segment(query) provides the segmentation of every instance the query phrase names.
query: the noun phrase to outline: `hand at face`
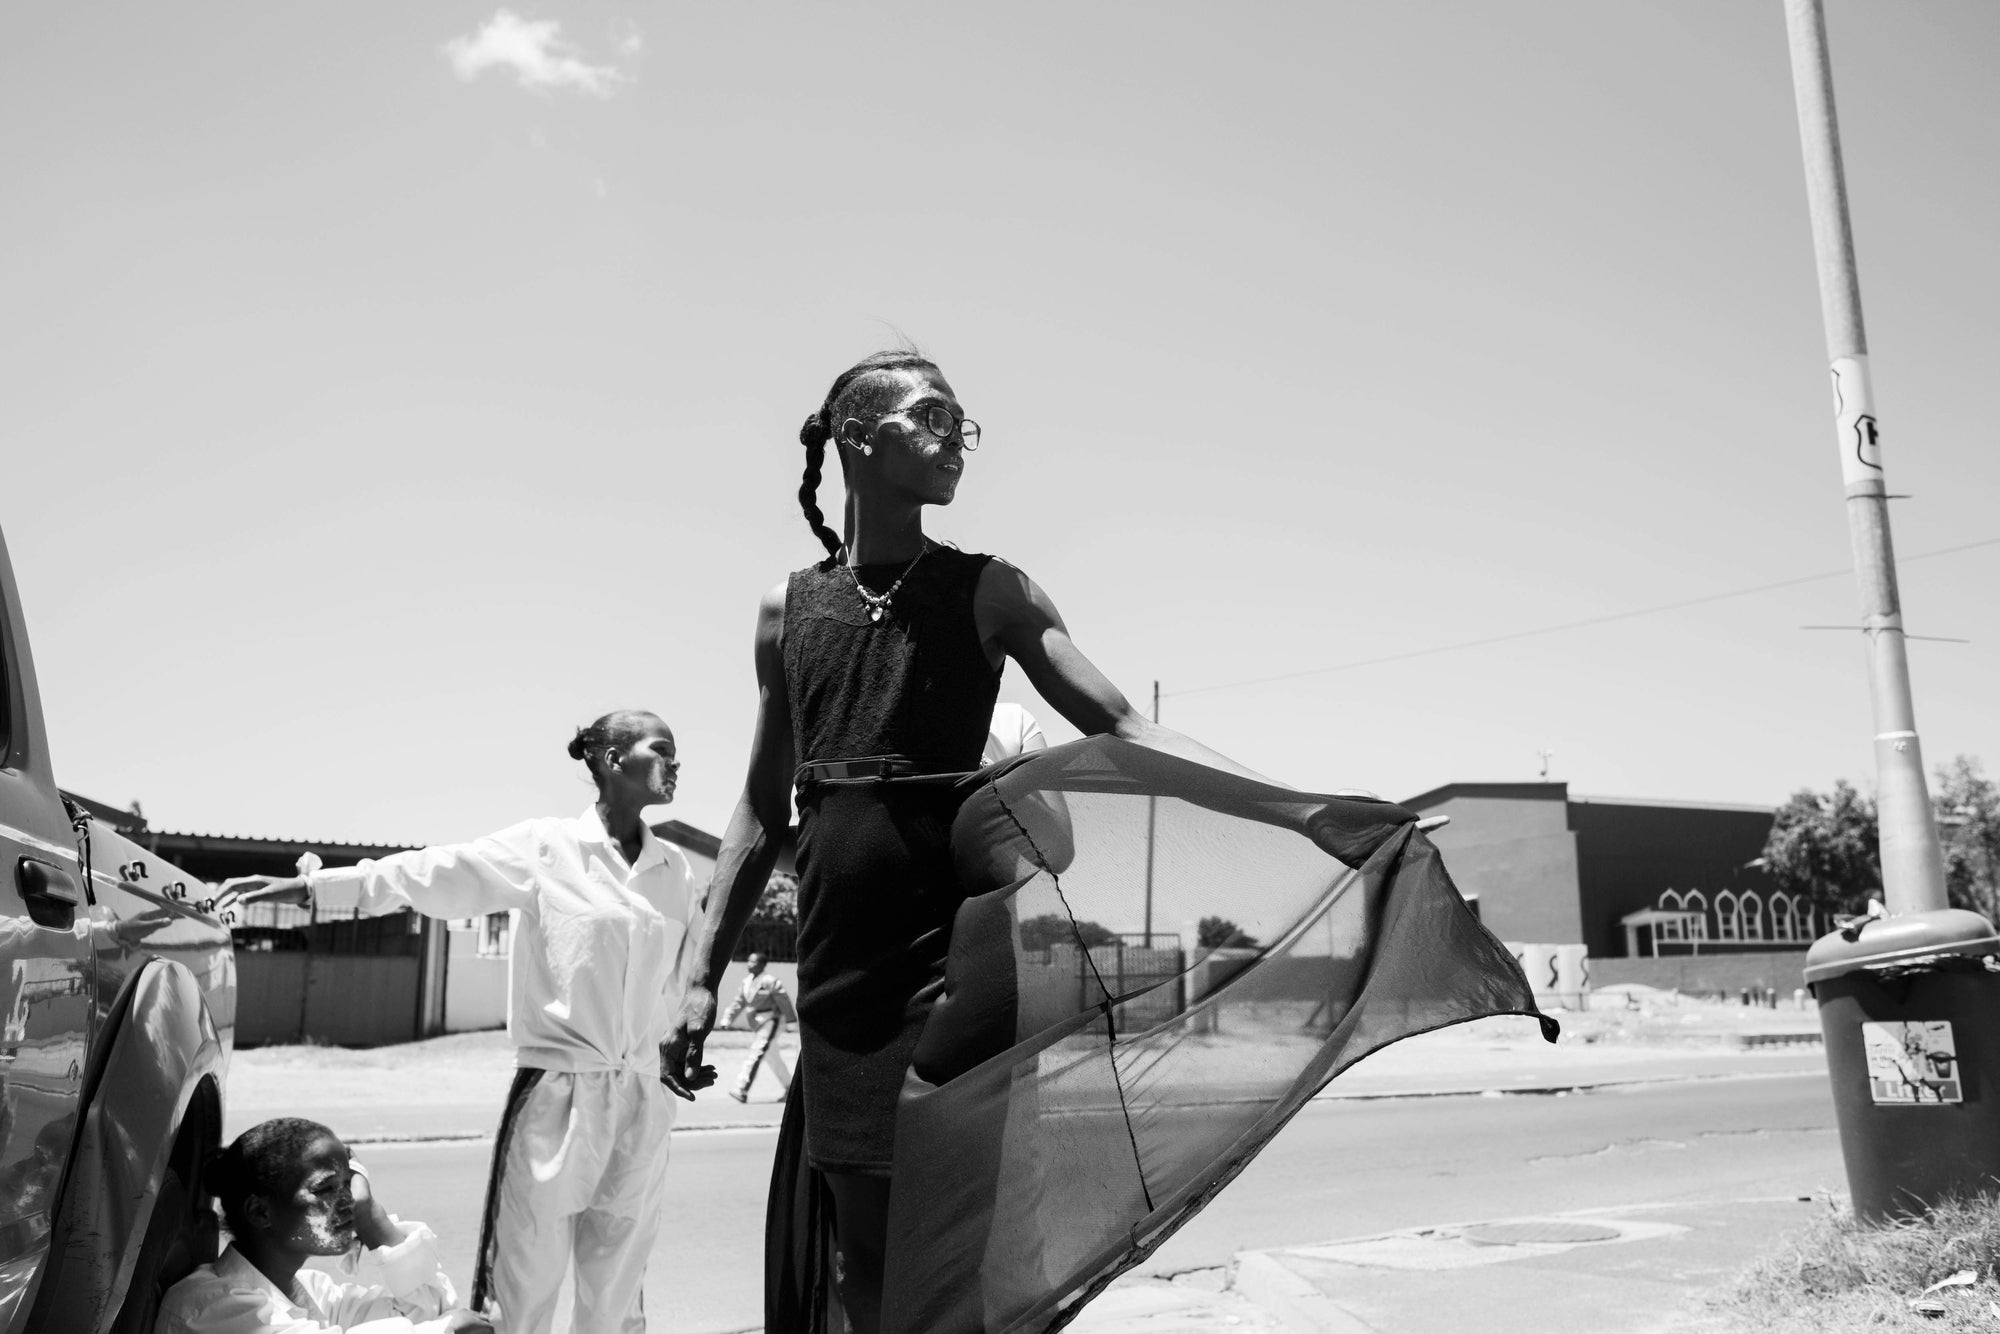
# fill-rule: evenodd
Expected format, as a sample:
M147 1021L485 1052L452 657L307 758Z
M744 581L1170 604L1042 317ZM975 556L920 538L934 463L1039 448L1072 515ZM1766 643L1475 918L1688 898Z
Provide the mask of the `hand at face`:
M359 1165L350 1162L355 1235L360 1244L370 1249L393 1246L405 1240L407 1234L392 1218L384 1206L374 1197L370 1178Z

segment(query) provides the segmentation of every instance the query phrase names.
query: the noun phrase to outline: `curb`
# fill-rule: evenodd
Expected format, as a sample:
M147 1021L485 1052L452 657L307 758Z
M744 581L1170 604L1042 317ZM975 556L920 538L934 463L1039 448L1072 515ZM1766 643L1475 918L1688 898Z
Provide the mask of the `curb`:
M1289 1269L1268 1252L1240 1252L1234 1259L1230 1288L1281 1321L1296 1334L1376 1334L1374 1328L1338 1306L1307 1280Z
M1314 1097L1313 1101L1357 1101L1469 1097L1552 1096L1634 1086L1788 1078L1815 1072L1803 1070L1676 1074L1605 1078L1567 1083L1474 1088L1461 1086L1448 1088L1339 1092L1332 1086Z
M351 1147L414 1145L465 1145L492 1142L495 1132L486 1130L430 1133L400 1133L388 1132L342 1136L342 1142ZM673 1127L671 1133L676 1135L718 1132L778 1131L779 1122L752 1121L680 1126Z
M1344 1092L1332 1085L1309 1101L1319 1102L1511 1097L1552 1097L1632 1087L1690 1083L1763 1080L1796 1077L1813 1071L1791 1070L1615 1077L1566 1083L1476 1088L1469 1087L1393 1089ZM447 1145L491 1142L492 1130L421 1133L388 1132L343 1136L343 1142L354 1147L429 1144ZM733 1121L673 1127L674 1135L779 1130L779 1122L774 1121ZM1208 1105L1233 1105L1242 1100L1222 1099ZM1818 1034L1811 1045L1818 1045Z

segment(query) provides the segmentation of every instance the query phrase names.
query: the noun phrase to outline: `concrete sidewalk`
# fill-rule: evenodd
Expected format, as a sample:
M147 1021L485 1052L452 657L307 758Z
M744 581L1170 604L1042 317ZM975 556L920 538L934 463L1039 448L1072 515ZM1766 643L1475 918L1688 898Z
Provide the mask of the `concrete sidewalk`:
M503 1033L482 1031L387 1048L355 1050L320 1047L277 1047L246 1050L233 1056L225 1109L225 1139L271 1116L305 1116L326 1123L352 1145L386 1141L476 1139L493 1135L514 1072L513 1050ZM752 1033L727 1030L711 1036L706 1053L719 1072L720 1082L680 1108L680 1130L777 1126L783 1102L770 1075L761 1071L748 1104L739 1104L725 1094L747 1054ZM787 1065L797 1067L797 1038L793 1033L776 1044Z
M1332 1082L1319 1096L1338 1099L1559 1093L1637 1083L1791 1073L1824 1068L1814 1016L1716 1007L1686 1016L1704 1021L1696 1031L1657 1024L1637 1033L1616 1031L1625 1016L1565 1015L1565 1039L1551 1046L1535 1036L1532 1021L1509 1018L1486 1020L1405 1040L1367 1058ZM236 1054L230 1071L225 1131L229 1137L270 1116L301 1115L324 1121L353 1143L416 1139L473 1139L491 1135L513 1074L512 1050L502 1033L487 1031L373 1050L302 1047L252 1049ZM712 1035L706 1051L721 1081L680 1110L679 1132L773 1126L781 1119L782 1098L768 1074L761 1072L748 1104L738 1104L724 1093L747 1054L751 1033L726 1030ZM777 1044L788 1064L796 1068L796 1033Z
M1080 1334L1147 1334L1228 1329L1296 1331L1303 1334L1656 1334L1726 1328L1723 1317L1702 1307L1701 1296L1723 1285L1774 1239L1804 1226L1822 1202L1766 1198L1702 1204L1660 1204L1458 1223L1238 1255L1226 1275L1186 1275L1193 1282L1152 1280L1114 1285L1070 1326Z

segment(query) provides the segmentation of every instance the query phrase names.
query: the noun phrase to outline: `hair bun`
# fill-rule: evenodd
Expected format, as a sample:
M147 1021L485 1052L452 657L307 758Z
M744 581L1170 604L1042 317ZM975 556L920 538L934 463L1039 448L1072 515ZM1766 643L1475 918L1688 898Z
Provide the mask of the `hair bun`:
M236 1183L240 1174L239 1165L226 1148L210 1153L201 1163L198 1170L199 1185L207 1194L217 1197L233 1196L236 1192Z
M567 753L571 759L580 761L584 759L587 752L587 728L579 727L567 747Z

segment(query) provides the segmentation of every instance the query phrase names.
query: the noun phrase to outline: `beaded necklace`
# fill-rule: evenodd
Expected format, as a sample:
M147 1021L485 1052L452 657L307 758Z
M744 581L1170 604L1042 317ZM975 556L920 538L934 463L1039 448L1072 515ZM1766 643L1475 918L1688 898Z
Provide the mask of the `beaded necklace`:
M855 565L844 565L848 572L857 592L869 609L870 622L879 622L890 609L892 600L910 574L928 551L930 544L927 539L924 545L890 587L881 594L873 593L861 583Z

